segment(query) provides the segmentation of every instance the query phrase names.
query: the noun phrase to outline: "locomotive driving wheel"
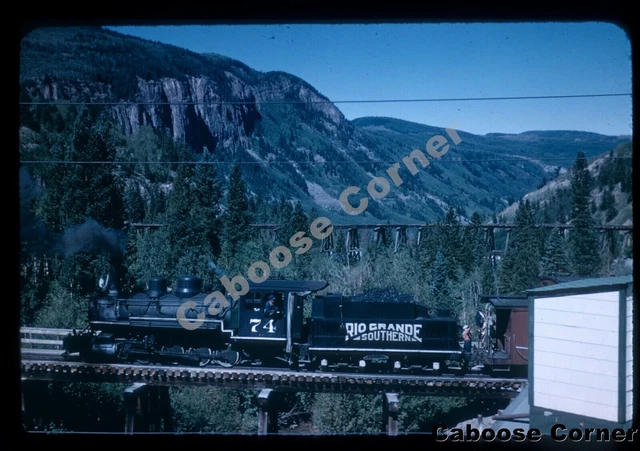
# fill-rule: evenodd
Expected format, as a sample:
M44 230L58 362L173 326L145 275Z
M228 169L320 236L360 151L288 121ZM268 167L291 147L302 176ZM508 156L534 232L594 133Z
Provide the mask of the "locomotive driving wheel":
M199 365L202 367L204 367L211 363L212 358L208 358L208 359L201 360ZM207 348L207 354L211 356L212 354L212 350L209 348Z
M212 350L209 348L189 348L186 353L191 356L197 356L199 359L199 367L206 367L212 361L211 357L207 358L203 358L201 354L206 354L210 356L212 355Z
M162 346L161 348L161 352L162 354L169 353L177 353L184 354L184 348L179 346L174 346L170 347L166 346ZM178 364L181 362L175 361L171 363Z
M223 351L220 359L214 359L213 361L220 366L228 368L232 367L238 363L240 359L240 355L238 352L231 349L226 349L228 350Z

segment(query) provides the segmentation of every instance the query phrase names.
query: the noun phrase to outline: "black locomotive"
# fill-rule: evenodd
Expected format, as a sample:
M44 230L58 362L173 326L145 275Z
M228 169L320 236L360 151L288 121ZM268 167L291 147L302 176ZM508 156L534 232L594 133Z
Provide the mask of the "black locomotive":
M256 366L284 366L297 369L356 370L367 372L406 372L432 374L461 370L462 350L459 341L459 327L454 319L441 315L431 316L426 309L405 296L390 299L383 293L372 292L357 296L323 295L316 294L329 286L326 282L293 280L268 280L261 283L248 282L249 290L235 299L229 294L215 296L202 290L202 280L194 276L181 276L173 290L168 290L166 278L156 277L149 280L147 292L129 296L120 296L114 289L92 300L89 309L89 326L82 331L74 331L63 341L66 355L78 352L83 360L155 363L178 363L187 365Z

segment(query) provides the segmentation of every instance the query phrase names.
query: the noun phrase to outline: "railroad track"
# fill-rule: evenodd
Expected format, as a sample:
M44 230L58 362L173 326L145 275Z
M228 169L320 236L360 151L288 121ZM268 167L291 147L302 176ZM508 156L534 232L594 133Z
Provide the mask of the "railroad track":
M369 394L388 392L403 394L419 394L437 396L474 396L492 398L514 398L526 384L526 380L469 377L430 377L407 375L366 375L347 373L295 372L270 368L198 368L179 366L146 366L115 364L104 364L23 358L21 365L21 373L24 380L66 381L71 382L139 383L162 386L210 386L222 388L245 389L272 389L284 391L346 392Z
M143 383L151 385L174 386L199 385L233 388L333 392L375 393L388 392L442 396L474 396L508 398L515 397L526 384L527 379L492 378L488 376L476 375L456 376L452 375L428 376L405 374L374 374L308 371L293 371L286 368L246 367L191 367L179 365L142 364L114 364L81 362L77 355L64 359L61 338L69 332L59 329L23 328L21 372L23 380L37 380L78 382ZM41 338L54 335L54 339Z

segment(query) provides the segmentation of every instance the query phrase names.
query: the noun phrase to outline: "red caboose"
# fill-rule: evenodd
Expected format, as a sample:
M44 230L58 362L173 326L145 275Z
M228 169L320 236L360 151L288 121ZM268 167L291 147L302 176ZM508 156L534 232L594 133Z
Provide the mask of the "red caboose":
M486 295L480 297L480 302L484 304L484 321L481 340L485 353L485 368L491 375L499 375L523 377L527 377L528 359L528 298L524 296L508 296Z

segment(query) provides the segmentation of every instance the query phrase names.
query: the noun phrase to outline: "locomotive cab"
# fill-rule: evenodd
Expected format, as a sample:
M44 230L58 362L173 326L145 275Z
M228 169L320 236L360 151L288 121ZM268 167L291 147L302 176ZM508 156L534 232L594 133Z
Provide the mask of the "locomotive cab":
M325 282L282 280L268 280L260 284L249 283L250 290L238 300L238 324L237 334L231 338L237 348L242 350L243 354L251 359L262 359L265 355L280 356L275 358L290 364L306 360L306 344L303 334L303 321L304 301L310 294L323 289L329 284ZM271 296L275 298L275 313L270 313L267 305Z

